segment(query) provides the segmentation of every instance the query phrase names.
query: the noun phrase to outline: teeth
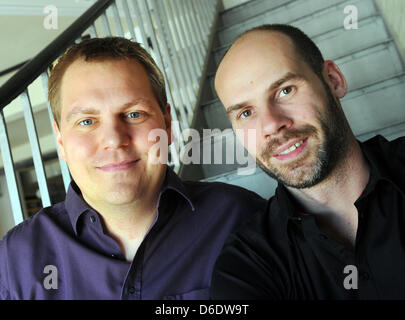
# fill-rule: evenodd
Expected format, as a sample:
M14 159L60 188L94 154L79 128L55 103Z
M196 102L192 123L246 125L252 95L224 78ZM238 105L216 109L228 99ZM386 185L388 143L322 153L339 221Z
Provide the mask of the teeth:
M284 155L289 153L293 151L301 145L302 145L303 141L300 141L293 145L289 148L279 154L280 155Z

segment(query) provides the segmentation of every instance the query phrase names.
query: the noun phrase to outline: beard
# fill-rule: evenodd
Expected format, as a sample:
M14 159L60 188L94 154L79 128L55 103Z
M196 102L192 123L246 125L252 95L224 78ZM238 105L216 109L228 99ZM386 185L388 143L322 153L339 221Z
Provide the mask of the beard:
M325 113L323 114L318 111L317 118L321 131L310 125L307 125L299 129L294 129L284 132L283 136L271 139L260 154L260 158L255 159L260 168L270 176L285 185L291 187L299 189L309 188L319 183L328 177L345 155L348 148L348 134L350 129L342 110L334 98L328 85L322 80L327 96L328 100ZM283 144L293 139L305 138L310 136L312 141L318 141L314 152L310 151L295 161L277 167L270 165L270 160L274 155L276 150Z

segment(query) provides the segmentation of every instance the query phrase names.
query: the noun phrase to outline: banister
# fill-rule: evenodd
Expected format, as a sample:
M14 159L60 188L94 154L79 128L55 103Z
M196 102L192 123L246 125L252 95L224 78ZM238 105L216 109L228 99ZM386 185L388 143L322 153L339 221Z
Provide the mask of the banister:
M34 81L51 64L79 37L115 0L99 0L87 10L53 41L33 58L32 60L25 64L22 68L0 87L0 111L26 89L28 85Z

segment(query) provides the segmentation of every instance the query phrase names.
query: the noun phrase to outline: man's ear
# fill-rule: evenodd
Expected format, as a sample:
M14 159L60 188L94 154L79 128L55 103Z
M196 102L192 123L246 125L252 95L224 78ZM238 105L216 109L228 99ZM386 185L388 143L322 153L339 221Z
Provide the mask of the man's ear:
M166 126L166 130L168 138L168 144L169 146L172 142L172 131L170 110L171 110L170 104L167 104L166 107L166 111L164 115L165 124Z
M60 158L66 162L65 152L64 149L61 134L58 125L55 120L53 120L52 124L55 132L57 145L58 150L58 154Z
M327 59L324 63L323 70L323 75L325 80L328 84L331 89L332 93L338 98L343 98L345 95L347 91L347 85L346 80L344 76L337 65L332 61Z

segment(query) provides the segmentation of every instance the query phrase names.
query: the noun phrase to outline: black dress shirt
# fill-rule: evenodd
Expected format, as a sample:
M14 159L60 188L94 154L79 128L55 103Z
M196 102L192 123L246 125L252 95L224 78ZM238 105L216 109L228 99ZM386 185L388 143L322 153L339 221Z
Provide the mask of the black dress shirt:
M275 196L269 200L267 211L255 217L242 229L230 236L215 266L211 291L212 298L217 299L405 299L405 137L389 142L380 135L361 144L362 151L370 166L370 178L362 194L354 203L358 211L358 226L354 249L349 249L339 242L320 231L313 215L302 215L297 213L290 194L283 185L279 184Z

